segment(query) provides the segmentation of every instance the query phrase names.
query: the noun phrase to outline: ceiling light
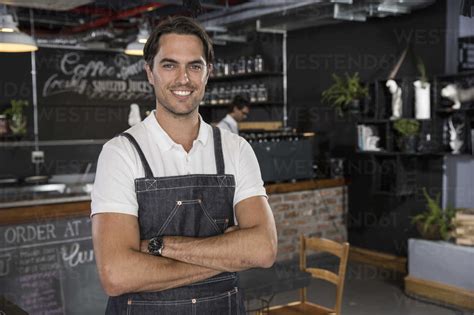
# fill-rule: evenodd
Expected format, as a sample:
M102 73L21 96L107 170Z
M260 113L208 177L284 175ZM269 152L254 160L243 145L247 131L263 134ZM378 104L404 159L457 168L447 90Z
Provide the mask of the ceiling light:
M143 54L144 44L136 41L133 42L128 44L124 52L128 55L143 56Z
M143 54L143 50L146 42L147 42L149 36L149 32L146 22L144 26L144 27L140 28L136 40L128 44L125 50L125 54L130 55L142 56Z
M17 24L13 19L12 15L6 14L0 14L0 52L29 52L39 50L33 38L26 34L19 31Z

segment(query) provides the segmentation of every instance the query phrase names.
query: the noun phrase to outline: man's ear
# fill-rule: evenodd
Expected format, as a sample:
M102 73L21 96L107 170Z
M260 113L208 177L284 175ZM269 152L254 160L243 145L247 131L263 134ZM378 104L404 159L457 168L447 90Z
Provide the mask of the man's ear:
M148 82L153 85L154 85L154 80L152 72L152 70L148 64L147 62L145 65L145 70L147 74Z
M213 70L213 64L211 63L210 62L207 66L207 71L208 69L207 73L206 82L207 83L208 78L209 80L210 75Z

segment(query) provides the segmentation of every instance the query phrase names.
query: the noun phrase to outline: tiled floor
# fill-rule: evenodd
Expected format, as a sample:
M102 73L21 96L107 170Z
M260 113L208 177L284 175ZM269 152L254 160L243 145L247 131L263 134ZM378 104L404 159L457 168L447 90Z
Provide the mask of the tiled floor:
M474 311L467 311L459 310L449 307L443 307L427 303L410 298L403 293L403 277L398 274L370 266L350 263L348 266L345 285L342 314L347 315L446 315L456 314L457 315L474 315ZM328 306L332 306L334 302L335 291L334 286L325 282L318 280L312 280L311 284L308 288L308 300ZM275 305L284 304L298 299L298 291L277 294L273 299L271 305ZM251 306L256 306L253 302Z

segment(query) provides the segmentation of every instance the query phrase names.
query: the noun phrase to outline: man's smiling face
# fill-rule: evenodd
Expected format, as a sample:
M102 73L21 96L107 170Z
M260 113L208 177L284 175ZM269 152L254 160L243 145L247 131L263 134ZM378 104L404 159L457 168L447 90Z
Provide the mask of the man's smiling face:
M197 36L191 35L171 34L162 35L159 41L159 48L154 60L152 69L146 64L146 69L149 82L153 85L157 101L157 106L161 106L167 111L177 116L186 116L196 111L204 95L208 77L211 66L206 63L204 56L204 51L202 42Z

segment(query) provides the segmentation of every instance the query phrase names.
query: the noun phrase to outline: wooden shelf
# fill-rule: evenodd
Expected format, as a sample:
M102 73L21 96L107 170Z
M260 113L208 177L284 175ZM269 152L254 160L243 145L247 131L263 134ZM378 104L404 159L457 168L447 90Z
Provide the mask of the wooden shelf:
M213 77L209 78L209 83L216 82L222 82L232 80L240 80L258 78L272 76L281 76L284 74L281 72L256 72L254 73L250 73L240 74L225 76L217 77Z
M317 179L311 180L299 181L292 183L283 183L269 184L265 185L266 191L269 194L280 193L284 193L298 191L329 188L348 185L347 179L339 178L341 179Z
M250 103L250 106L282 106L283 104L283 102L274 102L271 101L267 102L258 102ZM204 104L206 105L200 105L200 108L216 108L216 107L220 108L225 107L227 107L231 104L217 104L213 105L209 104Z

